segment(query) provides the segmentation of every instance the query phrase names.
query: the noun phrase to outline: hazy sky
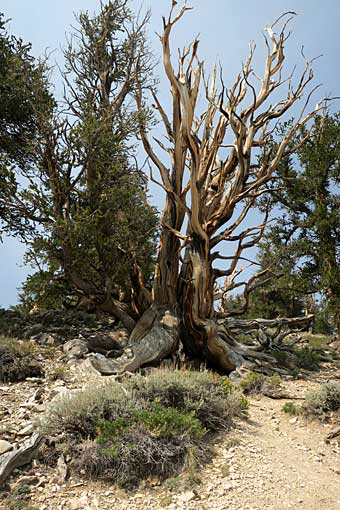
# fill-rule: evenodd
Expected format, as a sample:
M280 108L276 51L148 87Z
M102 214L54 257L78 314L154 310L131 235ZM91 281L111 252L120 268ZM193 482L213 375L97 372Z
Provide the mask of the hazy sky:
M295 11L298 15L292 23L293 33L287 45L287 73L297 60L301 63L300 49L303 44L307 59L324 54L315 64L315 83L321 83L320 96L331 94L340 96L340 73L339 69L340 41L339 33L340 19L340 0L214 0L192 0L187 3L194 8L185 17L174 33L173 48L182 47L198 34L200 41L200 55L208 66L220 61L224 70L225 81L232 81L248 53L249 41L254 40L257 44L258 54L256 60L261 71L261 57L264 53L262 29L285 11ZM96 11L100 3L99 0L1 0L0 11L4 12L6 18L11 18L10 32L33 44L33 54L38 55L55 50L51 55L51 62L61 62L60 47L64 44L65 36L74 22L74 13L83 10ZM0 246L0 306L8 306L17 302L17 289L30 270L22 265L23 246L13 239L6 239ZM142 9L151 8L152 18L150 29L150 38L155 54L159 55L160 47L156 32L161 33L161 16L167 13L171 0L146 0L142 3L137 0L132 0L132 5L137 9L142 5ZM161 79L159 90L161 99L166 99L167 90L160 67L159 72ZM56 77L57 93L61 83Z

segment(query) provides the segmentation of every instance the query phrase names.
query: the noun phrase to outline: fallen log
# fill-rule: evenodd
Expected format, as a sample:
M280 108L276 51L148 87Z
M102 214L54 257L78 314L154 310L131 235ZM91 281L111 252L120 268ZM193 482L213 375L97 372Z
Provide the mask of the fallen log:
M265 319L261 318L255 319L235 319L234 317L230 317L218 320L224 322L228 327L231 331L241 330L242 332L252 330L258 330L264 328L275 328L280 327L297 328L297 327L301 329L309 327L314 317L315 316L312 314L301 317L287 318Z
M0 486L5 482L14 470L20 467L29 463L36 457L44 439L40 434L34 433L33 435L19 446L19 448L13 450L0 456Z
M340 426L337 427L333 429L327 434L326 439L327 440L333 439L339 436L340 434Z

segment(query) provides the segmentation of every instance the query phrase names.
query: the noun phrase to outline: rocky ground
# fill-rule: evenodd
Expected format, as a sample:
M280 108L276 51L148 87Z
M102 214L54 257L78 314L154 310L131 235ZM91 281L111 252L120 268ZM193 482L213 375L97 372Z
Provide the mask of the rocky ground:
M155 509L184 510L202 509L219 510L234 508L238 510L293 509L335 510L340 508L340 448L335 440L329 443L325 443L325 437L336 422L321 423L287 415L282 412L282 406L287 400L257 396L250 399L249 419L238 423L237 428L222 438L215 448L216 454L212 463L186 478L179 477L169 480L161 486L156 480L150 480L136 491L126 492L104 483L67 477L66 467L62 458L54 469L35 461L26 467L16 470L8 481L13 493L18 486L31 486L31 506L21 506L16 508L35 510L92 510ZM45 378L33 378L17 383L0 383L0 449L20 444L32 435L32 425L42 414L53 398L63 392L83 387L88 384L102 384L103 380L86 360L66 359L62 347L48 345L41 348L39 356L45 370ZM305 374L305 379L284 381L285 392L297 399L302 399L306 392L329 380L340 379L340 366L334 363L324 365L321 372ZM0 497L0 510L16 509L4 499Z

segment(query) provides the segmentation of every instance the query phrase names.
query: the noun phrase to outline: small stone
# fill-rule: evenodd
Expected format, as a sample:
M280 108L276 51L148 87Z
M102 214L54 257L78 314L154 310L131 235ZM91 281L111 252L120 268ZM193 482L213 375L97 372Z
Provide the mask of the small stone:
M43 345L52 346L56 345L61 342L59 342L57 337L51 334L47 333L43 333L39 335L38 336L37 340L39 344Z
M7 441L3 440L0 440L0 455L4 454L12 450L13 449L13 445Z
M177 497L177 501L180 503L186 503L191 501L196 498L196 497L195 493L191 491L187 491L187 492L181 494Z
M35 485L41 481L37 475L26 475L19 478L18 483L26 485Z
M298 420L298 418L296 417L292 418L289 420L290 425L291 424L296 424Z
M88 503L87 497L85 495L78 498L74 498L70 503L70 510L83 510L87 507Z
M89 352L88 343L83 340L78 339L74 339L65 343L63 347L63 350L66 355L68 359L74 358L78 359L83 357Z
M22 436L30 435L33 431L33 424L31 423L29 424L18 432L17 431L17 435Z

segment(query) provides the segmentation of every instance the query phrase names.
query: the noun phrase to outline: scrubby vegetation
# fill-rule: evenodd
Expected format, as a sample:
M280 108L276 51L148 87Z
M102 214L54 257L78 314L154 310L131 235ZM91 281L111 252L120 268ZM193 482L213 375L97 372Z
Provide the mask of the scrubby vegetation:
M245 378L240 382L240 386L246 394L266 393L278 389L281 385L281 381L280 377L276 375L272 376L266 376L262 374L253 372L249 372Z
M300 414L301 412L301 407L296 405L294 402L287 402L283 405L282 410L283 412L287 414L295 416Z
M332 381L320 386L320 388L308 394L303 405L303 412L306 416L319 418L323 420L327 417L327 413L332 412L340 412L340 382Z
M31 487L25 484L19 484L7 498L6 497L5 503L6 507L2 507L7 510L38 510L36 506L31 503Z
M43 371L34 354L35 350L34 345L30 342L19 341L8 337L0 336L0 381L5 382L11 382L24 380L28 377L38 377L43 375Z
M307 418L316 418L323 421L328 418L329 413L339 413L340 409L340 382L332 381L322 385L317 389L308 393L305 400L302 405L297 405L292 402L287 402L282 406L282 411L292 416L301 415Z
M318 371L320 368L320 354L315 350L308 347L304 347L299 349L296 349L294 353L297 361L297 366L300 368L312 371Z
M244 415L247 408L247 402L238 389L227 379L208 372L158 370L146 377L136 375L121 383L111 381L98 388L91 388L60 398L50 409L47 416L40 425L42 431L47 434L58 435L62 438L59 447L73 457L72 468L90 477L109 479L123 486L135 486L143 479L154 477L165 479L177 475L185 469L192 470L210 457L211 451L207 442L214 433L231 428L234 418Z

